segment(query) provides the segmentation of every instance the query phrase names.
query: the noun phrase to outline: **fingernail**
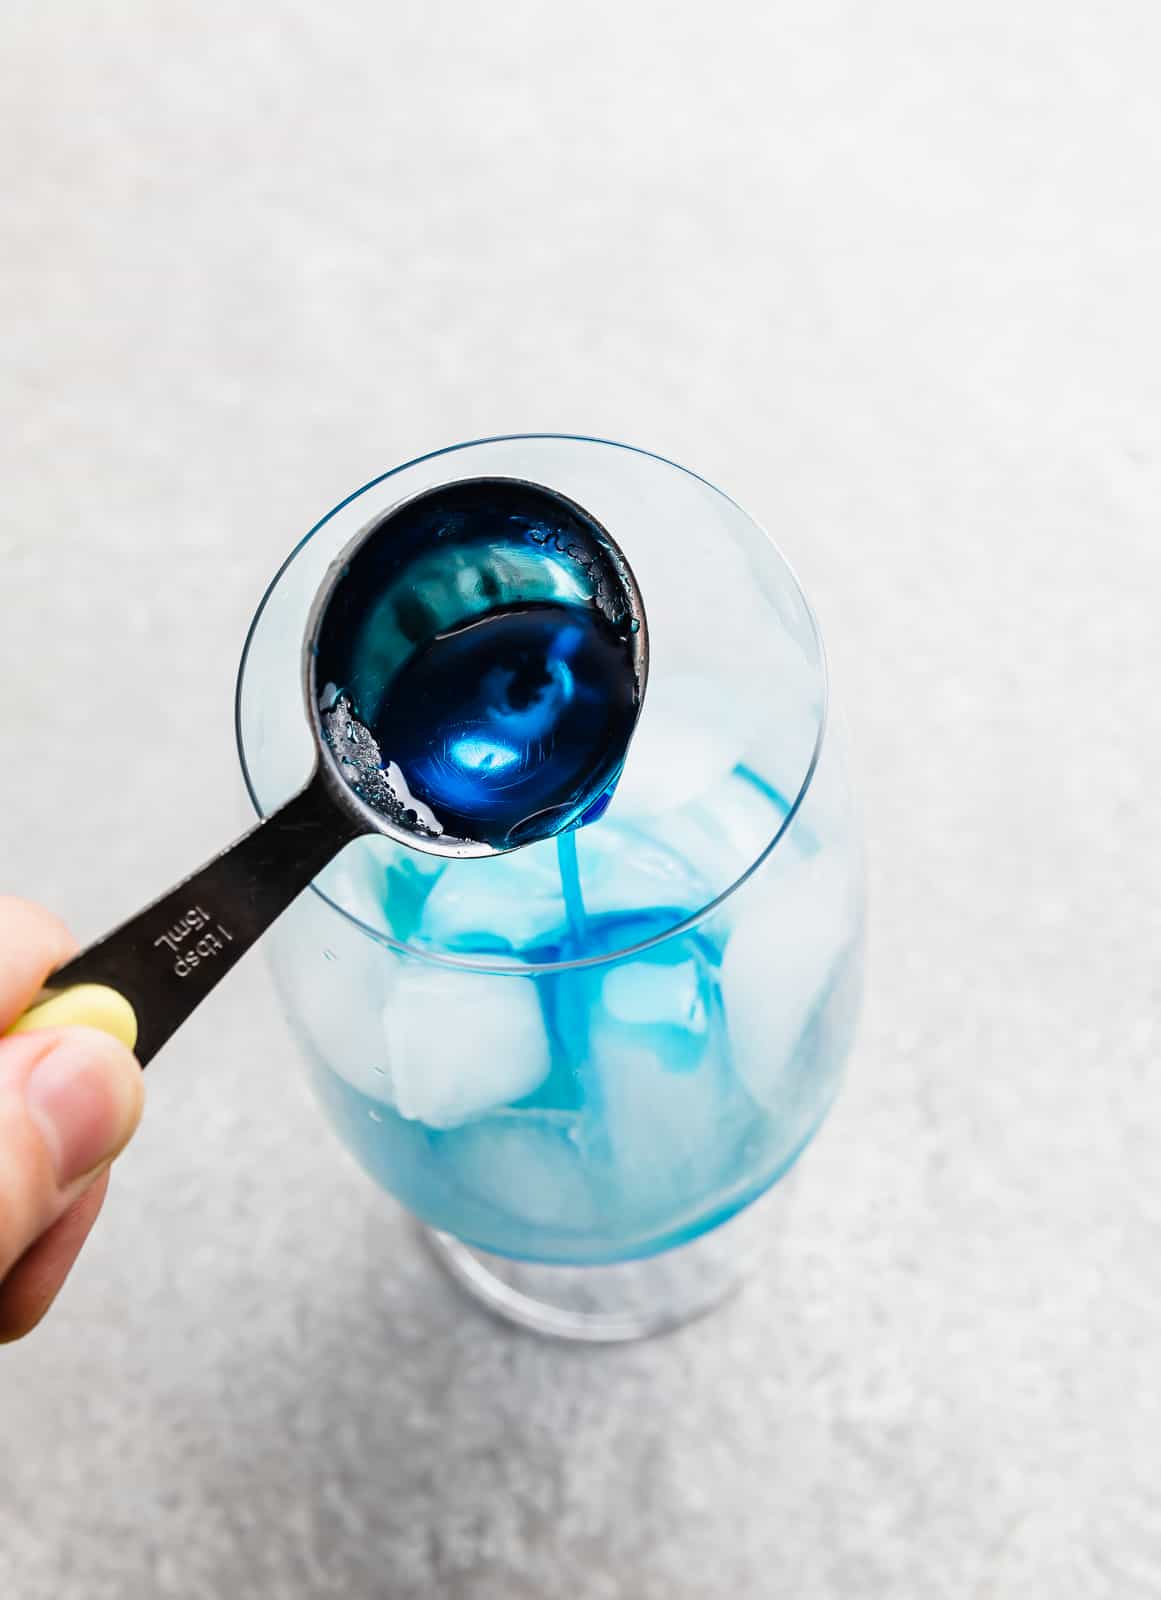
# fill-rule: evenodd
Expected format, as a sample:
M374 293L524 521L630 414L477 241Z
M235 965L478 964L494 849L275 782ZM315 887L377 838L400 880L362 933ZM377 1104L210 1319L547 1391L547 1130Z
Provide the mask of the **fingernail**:
M64 1037L37 1064L25 1084L25 1101L31 1115L37 1123L53 1157L58 1185L62 1190L118 1152L133 1131L139 1110L140 1086L135 1080L139 1070L125 1051L113 1041L87 1031L82 1038L75 1033ZM132 1064L134 1078L130 1078L126 1067Z

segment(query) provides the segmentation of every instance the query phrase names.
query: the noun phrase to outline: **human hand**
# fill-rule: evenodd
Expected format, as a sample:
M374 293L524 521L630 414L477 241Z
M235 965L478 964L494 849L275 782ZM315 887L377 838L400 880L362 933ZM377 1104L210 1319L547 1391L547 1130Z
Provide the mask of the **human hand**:
M39 1323L61 1287L100 1210L107 1185L109 1164L130 1138L140 1118L143 1102L142 1073L133 1055L112 1037L86 1027L44 1029L0 1038L0 1343L20 1338ZM76 944L62 924L48 912L23 900L0 897L0 1036L33 1002L47 975L75 953Z

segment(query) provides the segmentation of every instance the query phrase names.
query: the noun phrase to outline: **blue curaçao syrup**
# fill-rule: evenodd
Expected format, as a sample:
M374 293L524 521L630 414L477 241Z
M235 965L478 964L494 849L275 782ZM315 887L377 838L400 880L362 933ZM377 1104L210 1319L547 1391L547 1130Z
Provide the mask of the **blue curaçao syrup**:
M504 849L574 825L607 788L609 767L622 759L637 716L637 686L625 640L593 609L541 601L495 609L435 636L405 664L380 701L371 732L403 773L410 793L446 832Z
M342 774L362 798L416 842L461 840L503 851L560 833L600 814L615 784L639 713L645 676L641 602L622 556L586 512L544 488L514 480L475 480L443 487L399 508L357 549L327 605L317 643L324 734Z

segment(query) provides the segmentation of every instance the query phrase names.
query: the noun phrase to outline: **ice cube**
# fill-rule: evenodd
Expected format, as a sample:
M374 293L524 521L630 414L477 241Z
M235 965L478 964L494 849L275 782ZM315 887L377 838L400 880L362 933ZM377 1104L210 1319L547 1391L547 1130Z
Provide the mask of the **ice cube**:
M597 1078L598 1091L594 1096L612 1169L611 1180L626 1211L643 1225L675 1225L727 1178L741 1120L754 1111L725 1067L720 1011L713 968L694 940L682 940L680 960L673 960L665 948L619 964L603 980L600 1009L592 1026L589 1069Z
M270 934L275 974L288 1011L312 1047L312 1053L354 1088L376 1100L389 1101L388 1053L382 1027L382 1012L396 981L400 959L342 918L318 896L304 894L289 914L275 925Z
M593 1227L596 1215L591 1175L580 1153L577 1115L565 1113L525 1110L500 1112L458 1130L446 1139L442 1149L455 1173L457 1189L520 1222L538 1227L580 1230Z
M730 682L716 682L699 673L679 672L650 681L638 725L611 806L618 819L671 812L712 791L733 768L752 735L759 712L750 703L751 697Z
M590 830L582 829L577 832L577 856L584 903L590 917L617 912L638 912L655 908L673 908L683 915L700 908L711 895L707 886L684 858L634 826L607 818Z
M705 1033L707 1025L706 999L703 986L703 975L696 961L692 958L674 963L660 959L624 961L607 974L602 985L602 1004L610 1015L624 1022L641 1025L661 1025L682 1030L699 1037Z
M604 1132L611 1168L609 1176L623 1212L644 1229L679 1226L684 1216L697 1210L730 1175L730 1159L739 1131L740 1097L715 1048L703 1052L695 1070L673 1070L659 1045L644 1032L611 1024L594 1031L591 1063L599 1078Z
M834 857L816 853L775 871L768 884L758 880L741 893L750 899L729 938L722 963L721 982L734 1069L756 1101L772 1112L784 1111L798 1096L795 1053L854 936L857 904L853 885L843 865Z
M755 592L752 579L732 595L719 615L729 618L727 658L721 658L721 635L705 624L716 610L701 585L687 585L686 603L699 609L682 628L673 614L659 616L651 635L651 674L634 737L612 805L617 817L667 816L709 795L736 766L760 765L779 790L795 795L808 769L819 729L825 683L812 638L801 634L797 623L809 624L805 613L793 621L784 616L780 627Z
M400 942L410 942L414 935L416 924L431 886L446 868L447 861L378 836L368 836L354 841L321 873L317 883L327 898L373 931Z
M384 838L368 836L354 841L333 860L317 878L318 886L330 901L378 932L390 934L391 928L386 908L388 893L388 871L401 847Z
M550 1072L549 1045L535 984L531 979L480 974L442 967L412 959L406 963L381 1017L386 1040L391 1099L401 1116L444 1130L528 1096Z
M439 950L492 949L497 938L516 948L545 939L564 925L565 914L554 842L548 841L493 858L449 862L426 900L418 934L420 941Z

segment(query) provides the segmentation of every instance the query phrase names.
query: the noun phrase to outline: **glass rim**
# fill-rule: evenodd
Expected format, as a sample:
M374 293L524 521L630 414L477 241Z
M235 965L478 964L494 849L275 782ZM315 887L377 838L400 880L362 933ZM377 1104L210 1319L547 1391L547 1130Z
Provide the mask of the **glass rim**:
M554 441L595 445L645 457L695 479L738 510L770 544L788 574L809 623L817 653L822 694L813 748L799 786L776 830L743 872L701 907L671 927L627 947L567 961L533 963L458 955L408 943L371 926L328 895L314 880L308 886L329 908L377 943L401 955L457 970L500 976L532 976L608 965L627 960L689 932L716 912L761 869L788 832L808 794L820 760L829 719L829 674L824 642L818 620L794 568L774 538L740 503L706 477L659 453L635 445L590 435L558 432L533 432L482 436L420 454L372 478L339 501L296 542L267 584L247 629L235 681L234 712L235 740L244 783L255 814L261 820L269 814L259 801L249 767L242 725L242 692L252 643L267 605L291 563L322 528L361 495L409 469L445 456L489 445Z

